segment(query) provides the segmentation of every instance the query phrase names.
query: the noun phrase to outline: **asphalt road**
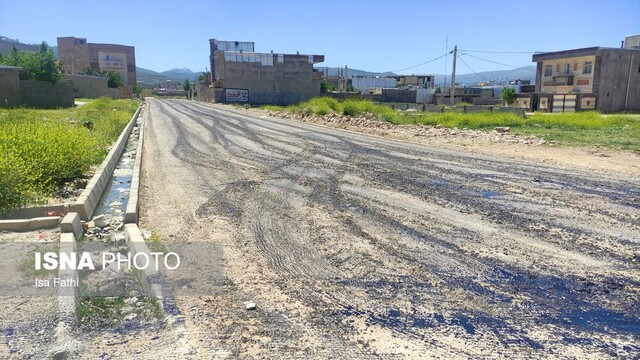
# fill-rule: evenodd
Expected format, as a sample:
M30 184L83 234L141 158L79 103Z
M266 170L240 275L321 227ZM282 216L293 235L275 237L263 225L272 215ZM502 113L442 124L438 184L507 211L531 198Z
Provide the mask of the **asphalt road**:
M198 356L244 358L443 358L478 357L635 358L640 357L640 181L613 174L597 174L440 149L269 117L258 112L186 101L149 99L142 181L142 225L166 240L215 242L224 250L224 281L223 294L180 298L178 302ZM245 302L256 302L256 311L246 311Z

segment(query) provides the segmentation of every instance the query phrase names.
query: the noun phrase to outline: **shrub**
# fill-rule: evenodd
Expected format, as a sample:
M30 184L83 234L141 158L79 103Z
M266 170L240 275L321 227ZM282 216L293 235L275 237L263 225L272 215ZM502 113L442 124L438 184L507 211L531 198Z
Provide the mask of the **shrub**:
M517 95L516 97L516 92L514 88L505 87L502 92L500 96L503 101L510 105L511 104L515 102Z
M114 100L103 98L94 101L78 109L54 110L33 110L25 109L3 110L0 114L0 213L4 213L10 209L31 202L38 202L52 193L58 184L73 179L88 171L91 165L99 163L105 156L111 143L117 138L137 107L137 102L130 100Z

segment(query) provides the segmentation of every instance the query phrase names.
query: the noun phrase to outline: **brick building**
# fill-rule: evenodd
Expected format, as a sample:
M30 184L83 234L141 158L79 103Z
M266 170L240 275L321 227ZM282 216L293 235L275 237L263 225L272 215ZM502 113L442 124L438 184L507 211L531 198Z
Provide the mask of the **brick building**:
M130 46L111 44L105 44L87 43L86 38L68 37L57 37L58 51L58 57L63 63L63 72L70 74L78 74L83 72L87 68L92 68L110 71L114 71L120 73L125 83L132 86L137 83L136 75L135 48Z

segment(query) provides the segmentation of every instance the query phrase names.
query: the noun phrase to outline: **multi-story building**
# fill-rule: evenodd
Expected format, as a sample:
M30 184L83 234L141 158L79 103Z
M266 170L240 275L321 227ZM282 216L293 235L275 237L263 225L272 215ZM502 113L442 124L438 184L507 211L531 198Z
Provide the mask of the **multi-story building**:
M254 42L222 41L210 39L210 58L213 94L213 100L217 102L245 102L253 104L291 104L307 100L315 96L319 95L321 74L312 68L314 64L325 61L323 55L282 54L276 53L260 53L254 52Z
M134 46L128 46L112 44L105 44L87 43L86 38L68 37L57 37L58 51L58 57L63 63L63 72L71 74L78 74L89 68L118 72L128 85L135 85L137 81L136 76L135 50Z
M421 87L430 88L434 88L434 75L400 75L395 77L398 87L409 86Z
M596 109L605 112L628 111L635 111L640 110L640 49L628 48L614 48L593 47L587 48L545 53L534 54L532 60L537 63L535 92L541 94L536 109L542 110L565 111Z

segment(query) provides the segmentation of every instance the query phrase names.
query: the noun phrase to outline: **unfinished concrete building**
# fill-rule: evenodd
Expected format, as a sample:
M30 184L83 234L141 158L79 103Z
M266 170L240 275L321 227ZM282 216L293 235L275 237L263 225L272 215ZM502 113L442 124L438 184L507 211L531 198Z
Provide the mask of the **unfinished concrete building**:
M270 104L287 105L307 100L320 94L320 83L321 75L318 71L313 69L313 65L324 61L324 55L281 54L277 53L255 53L254 42L222 41L210 39L211 89L213 93L212 100L216 102L242 102L252 104Z

